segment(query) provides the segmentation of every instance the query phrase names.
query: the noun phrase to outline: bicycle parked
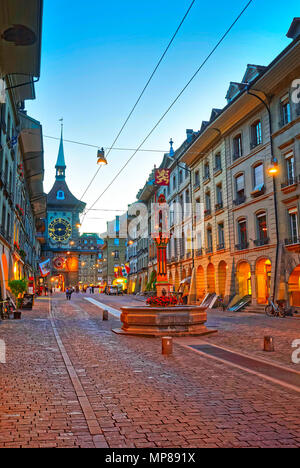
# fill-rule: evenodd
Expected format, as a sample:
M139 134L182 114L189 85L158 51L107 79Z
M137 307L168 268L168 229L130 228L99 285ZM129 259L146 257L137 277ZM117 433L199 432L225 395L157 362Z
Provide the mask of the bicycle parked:
M268 304L265 308L265 312L267 316L272 317L276 317L285 318L288 314L289 316L289 311L285 306L284 301L277 301L277 306L269 297Z

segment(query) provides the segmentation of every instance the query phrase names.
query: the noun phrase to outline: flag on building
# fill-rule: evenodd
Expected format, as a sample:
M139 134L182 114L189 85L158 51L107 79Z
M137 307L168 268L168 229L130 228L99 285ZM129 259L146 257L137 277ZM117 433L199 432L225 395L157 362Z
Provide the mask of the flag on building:
M45 277L49 275L51 271L51 268L50 259L48 259L43 262L39 264L39 266L42 278L43 277Z
M156 169L155 172L155 184L159 186L169 186L170 182L170 170L168 169Z

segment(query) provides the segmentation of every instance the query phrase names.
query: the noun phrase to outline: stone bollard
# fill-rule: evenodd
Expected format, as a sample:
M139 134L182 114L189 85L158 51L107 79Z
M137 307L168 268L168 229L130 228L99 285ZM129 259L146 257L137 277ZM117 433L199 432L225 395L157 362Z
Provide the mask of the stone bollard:
M265 336L264 339L264 351L267 352L273 352L275 351L274 342L274 338L271 336Z
M162 354L165 355L171 355L173 352L173 338L169 337L162 337Z
M108 311L107 310L103 310L103 321L108 321Z

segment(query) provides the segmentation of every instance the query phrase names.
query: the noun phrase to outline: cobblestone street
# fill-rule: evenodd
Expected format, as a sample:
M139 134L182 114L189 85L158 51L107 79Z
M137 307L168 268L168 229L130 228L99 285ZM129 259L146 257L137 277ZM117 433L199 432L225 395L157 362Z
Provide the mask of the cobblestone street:
M299 394L242 371L205 357L176 344L173 356L166 358L161 355L160 340L115 335L110 329L119 325L118 319L111 316L108 322L102 322L101 310L80 295L67 302L64 295L57 295L53 298L51 316L48 298L38 299L34 311L24 312L22 321L3 321L0 326L0 339L5 340L7 347L7 363L0 366L1 389L0 394L0 447L254 447L300 447L299 417L300 413ZM119 298L108 299L110 304ZM291 320L288 327L293 328Z

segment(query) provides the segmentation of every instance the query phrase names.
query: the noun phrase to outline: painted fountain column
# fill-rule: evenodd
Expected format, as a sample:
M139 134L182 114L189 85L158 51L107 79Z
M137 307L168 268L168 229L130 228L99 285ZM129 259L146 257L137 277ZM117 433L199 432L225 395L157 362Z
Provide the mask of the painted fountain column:
M157 278L156 287L157 297L168 296L170 295L172 287L168 280L167 267L167 247L170 240L170 235L168 229L168 206L165 199L164 195L160 195L156 209L155 216L155 230L152 234L152 238L154 239L156 245L157 251Z

